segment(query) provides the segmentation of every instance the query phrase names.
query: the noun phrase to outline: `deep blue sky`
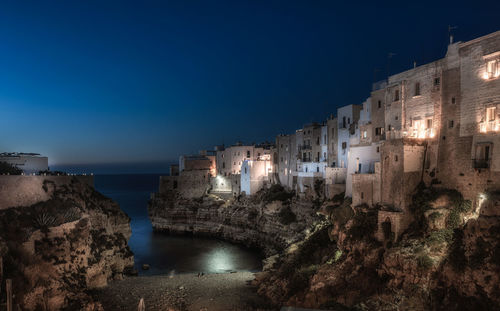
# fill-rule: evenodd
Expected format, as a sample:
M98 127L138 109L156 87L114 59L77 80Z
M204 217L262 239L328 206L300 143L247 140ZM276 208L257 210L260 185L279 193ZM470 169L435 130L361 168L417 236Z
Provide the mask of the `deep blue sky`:
M392 73L412 67L414 59L419 63L432 61L443 56L446 50L448 24L457 25L455 39L464 41L499 30L500 1L485 3L474 1L467 7L460 6L458 1L450 2L397 1L393 3L346 1L189 1L57 1L2 1L0 8L0 151L39 152L49 156L51 165L171 161L183 153L189 153L221 143L232 143L238 140L249 142L271 139L277 134L291 132L306 122L324 119L339 106L361 103L369 94L375 68L379 68L377 81L386 75L388 52L397 53L390 65Z

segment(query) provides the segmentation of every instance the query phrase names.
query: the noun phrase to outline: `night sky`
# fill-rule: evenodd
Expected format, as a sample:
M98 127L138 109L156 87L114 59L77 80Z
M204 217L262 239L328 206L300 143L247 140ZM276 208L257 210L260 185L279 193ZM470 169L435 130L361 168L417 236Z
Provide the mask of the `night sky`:
M414 60L420 64L444 57L448 40L448 25L459 26L454 32L456 40L465 41L500 30L500 1L469 1L469 7L460 6L458 1L449 2L397 1L393 3L371 1L364 4L357 1L243 1L58 1L3 1L0 6L0 151L38 152L48 156L52 167L74 165L102 169L111 163L119 171L131 163L140 170L164 170L160 163L177 159L178 155L240 140L248 143L274 139L276 134L292 132L304 123L323 120L339 106L362 103L369 95L371 83L386 77L388 66L393 73L411 68ZM396 53L388 65L388 52Z

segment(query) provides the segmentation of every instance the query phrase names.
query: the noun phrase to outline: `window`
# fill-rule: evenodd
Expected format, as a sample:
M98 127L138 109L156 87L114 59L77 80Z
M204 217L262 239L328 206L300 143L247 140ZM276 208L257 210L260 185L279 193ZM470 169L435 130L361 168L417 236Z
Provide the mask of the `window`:
M496 107L489 107L491 108L487 108L486 113L486 120L489 121L495 121L496 115L495 117Z
M247 158L250 158L250 152L251 151L247 150Z
M399 90L395 90L394 95L394 101L398 101L399 99Z
M332 138L333 138L335 133L335 129L333 127L331 130Z
M282 145L281 143L280 148L283 149L283 144Z
M451 98L451 103L454 104L456 103L456 98L454 97Z
M378 107L380 110L381 106L382 105L380 100L378 100Z
M383 135L384 131L384 128L382 127L377 127L379 128L375 128L375 135L378 136Z
M349 117L348 120L348 124L351 124L351 121Z
M377 149L377 153L381 152L380 151L380 147L378 145L376 151Z
M361 199L364 199L364 194L365 193L361 192Z
M343 120L343 128L346 128L346 118L344 115Z
M420 84L421 83L417 82L415 84L415 89L414 96L417 96L421 95L420 92Z
M319 172L319 166L317 166L316 169L317 172Z
M328 136L324 135L324 144L327 144L327 137Z
M306 165L305 170L305 172L308 172L308 167Z
M432 119L427 119L427 124L426 122L427 128L428 129L432 128Z
M484 77L488 78L491 78L496 77L499 75L498 60L492 60L487 62L487 76Z
M342 142L342 149L346 149L346 142Z
M449 128L453 128L454 126L454 122L455 121L451 120L449 122Z
M324 152L323 157L325 160L326 158L326 152Z
M363 131L363 138L367 138L367 131Z
M391 125L389 124L387 128L388 131L391 131Z
M396 122L398 120L398 116L396 114L395 118Z
M280 160L280 162L283 162L283 157L281 157Z
M438 77L434 78L434 86L440 86L440 79L441 78Z
M316 142L317 145L321 144L320 143L320 138L318 135Z
M247 167L244 168L244 173L247 174Z
M222 163L222 168L225 169L225 162Z
M396 154L394 160L395 158L395 162L399 161L398 160L398 156Z

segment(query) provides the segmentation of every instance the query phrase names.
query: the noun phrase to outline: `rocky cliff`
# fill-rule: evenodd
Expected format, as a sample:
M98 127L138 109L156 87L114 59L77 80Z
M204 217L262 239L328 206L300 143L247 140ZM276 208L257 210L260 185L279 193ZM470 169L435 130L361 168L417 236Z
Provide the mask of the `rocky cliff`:
M105 286L109 280L122 277L125 272L133 267L133 256L127 244L131 233L129 217L110 199L103 196L87 184L74 179L69 182L59 183L49 180L43 182L43 192L47 192L47 199L28 206L7 208L0 211L0 255L3 259L4 267L4 278L11 278L13 284L14 302L25 310L58 310L62 309L75 310L83 309L90 310L100 310L99 303L94 303L87 293L89 289Z
M255 196L237 198L212 195L206 195L197 199L184 199L177 193L173 191L154 195L149 204L149 214L154 230L174 233L202 235L220 238L252 247L256 247L262 250L268 256L281 252L292 244L304 238L307 234L323 217L317 214L311 201L299 200L279 187L275 187L266 192L262 192Z
M351 200L322 201L315 199L298 199L283 192L263 191L256 196L224 199L210 194L196 200L186 200L172 192L154 196L148 208L154 228L171 232L209 235L261 248L269 256L262 272L257 274L254 284L258 286L258 292L278 306L283 305L340 310L461 310L496 309L500 308L500 195L491 192L482 198L477 209L473 211L471 202L464 200L461 194L453 190L421 186L416 190L411 208L413 224L398 238L388 232L384 241L374 239L378 226L378 210L382 207L352 206Z
M499 285L500 269L499 255L500 251L500 196L492 193L487 195L476 211L472 210L469 202L465 201L458 192L444 189L430 189L419 190L415 195L412 208L416 220L398 241L387 240L381 243L373 239L377 226L376 210L364 206L353 207L346 203L323 210L329 215L331 224L320 229L311 235L292 252L280 255L274 265L270 266L257 276L255 283L260 287L259 292L278 304L340 310L354 309L359 310L491 310L500 308L500 289Z

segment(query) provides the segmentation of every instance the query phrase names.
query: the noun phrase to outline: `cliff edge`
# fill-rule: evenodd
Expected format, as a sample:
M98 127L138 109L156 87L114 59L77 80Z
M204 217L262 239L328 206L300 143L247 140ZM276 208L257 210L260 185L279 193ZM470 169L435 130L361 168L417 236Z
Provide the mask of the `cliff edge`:
M25 178L21 183L33 191L25 193L24 202L30 202L30 205L13 207L3 206L0 210L0 256L3 260L3 279L12 279L14 298L14 303L26 310L100 310L101 306L86 293L90 289L106 286L109 280L122 278L124 273L133 268L133 255L127 244L131 234L130 219L119 207L117 203L97 192L90 184L68 176L55 177L33 176L16 176L15 183L19 183L20 178ZM7 187L9 176L2 176L2 190L17 191L11 187ZM10 196L24 196L21 192Z

